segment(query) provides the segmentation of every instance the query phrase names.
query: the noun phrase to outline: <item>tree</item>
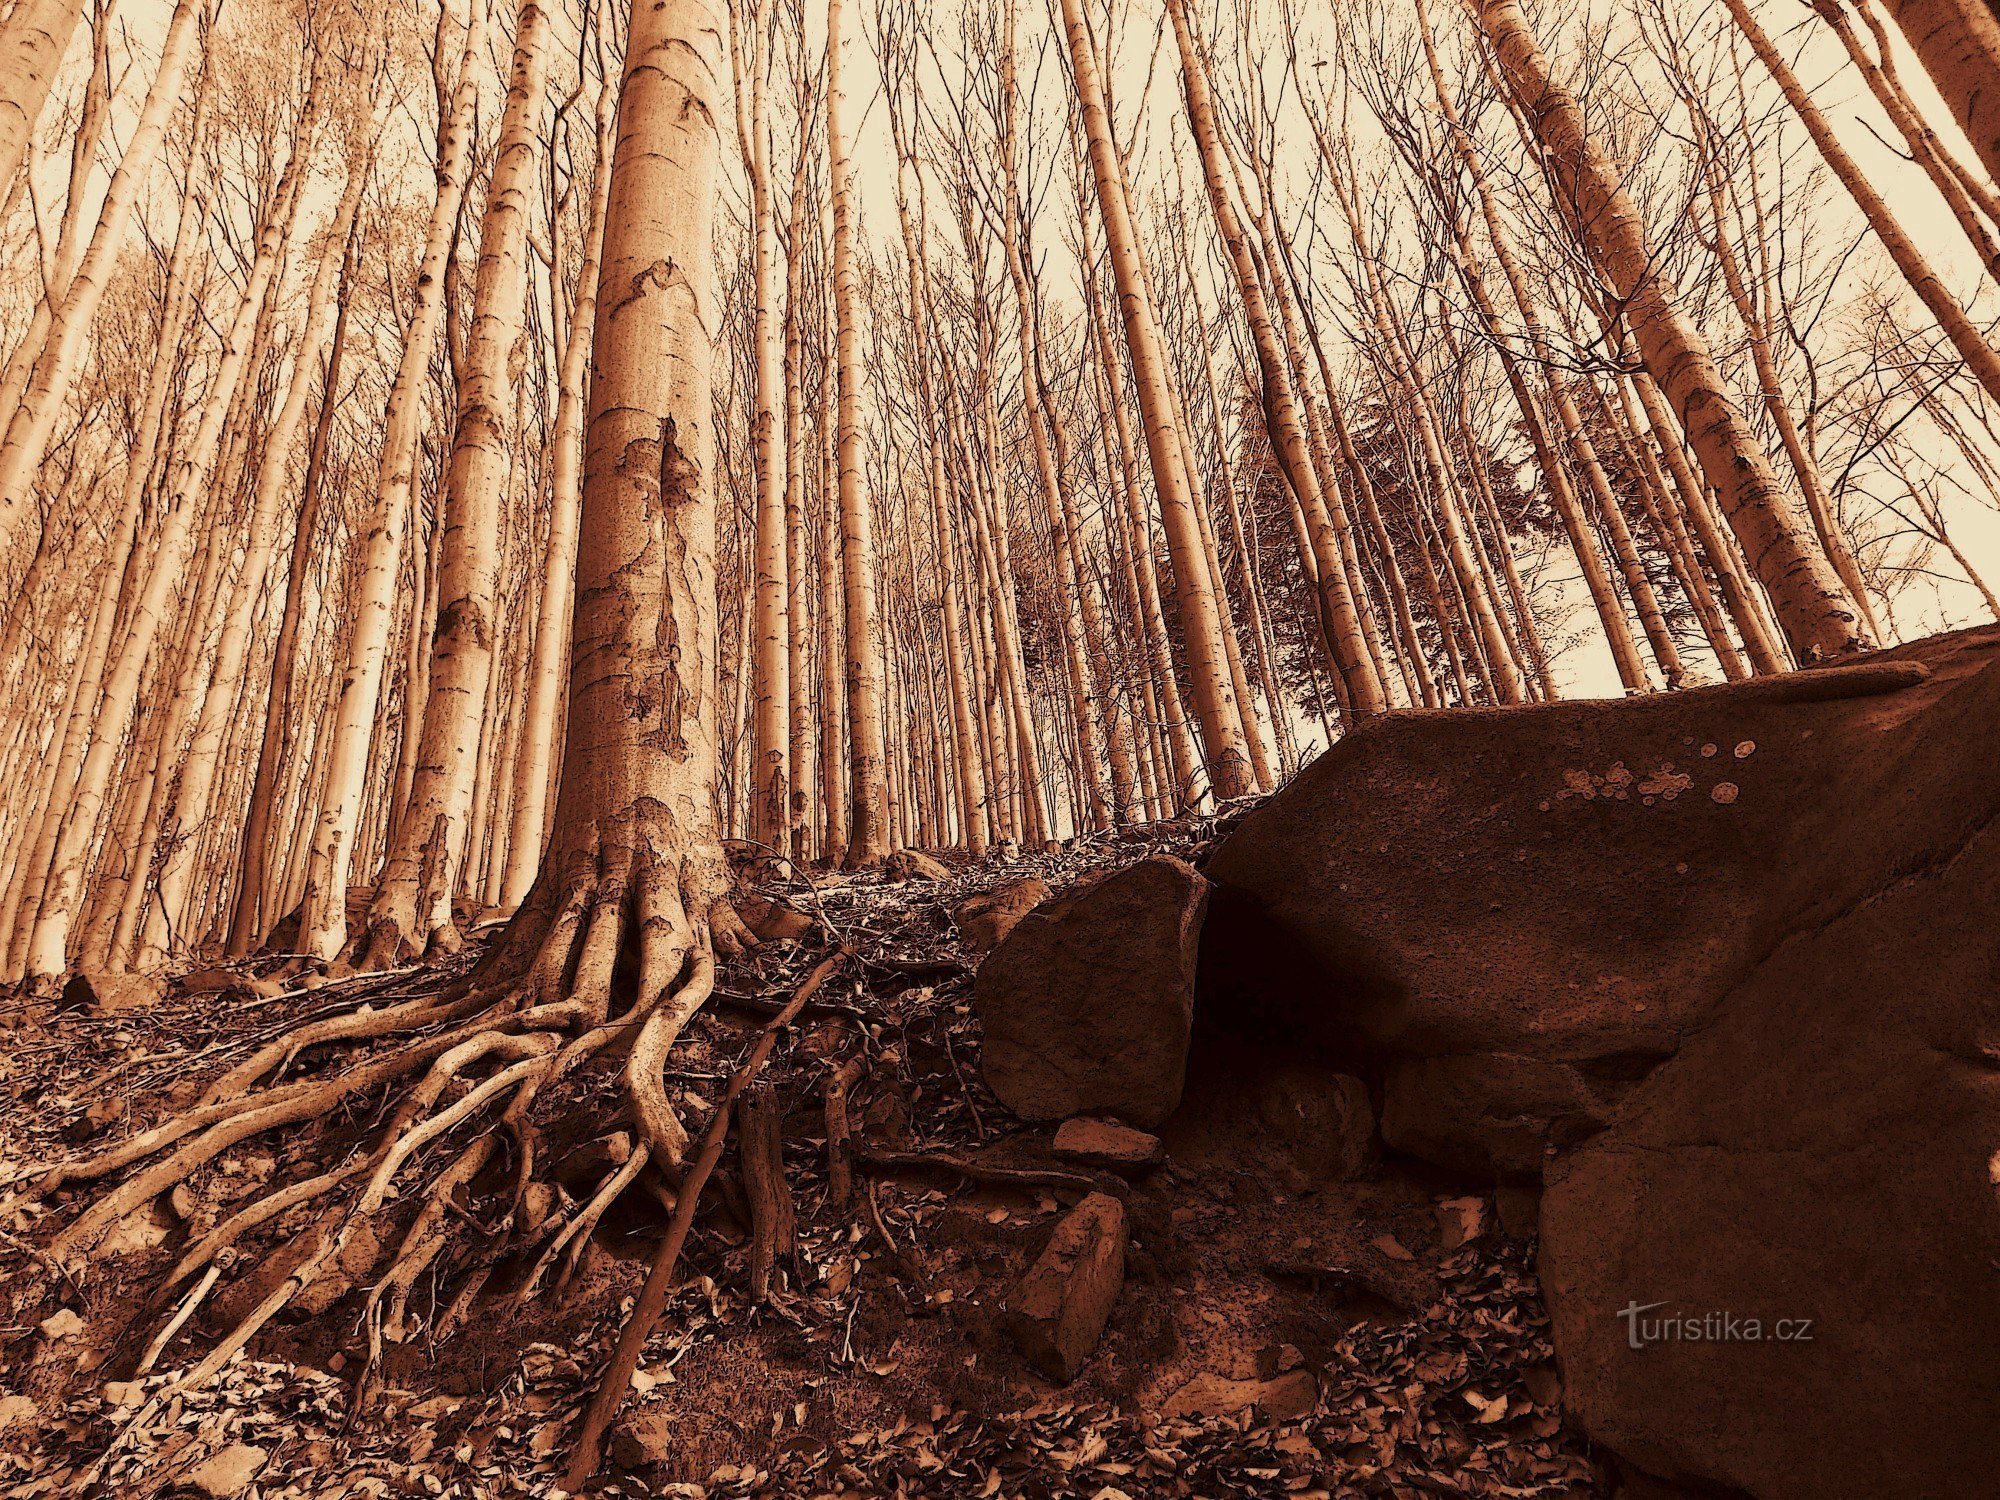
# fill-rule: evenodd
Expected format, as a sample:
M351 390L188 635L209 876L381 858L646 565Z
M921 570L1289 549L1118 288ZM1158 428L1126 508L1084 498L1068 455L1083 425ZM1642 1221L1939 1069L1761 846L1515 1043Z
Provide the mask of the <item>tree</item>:
M1806 661L1830 659L1866 647L1857 611L1823 553L1807 540L1770 462L1720 373L1704 338L1678 306L1633 202L1613 165L1590 134L1575 96L1555 78L1518 0L1476 0L1476 16L1510 90L1546 151L1546 166L1563 211L1621 301L1645 365L1674 408L1758 578L1768 590L1793 649Z

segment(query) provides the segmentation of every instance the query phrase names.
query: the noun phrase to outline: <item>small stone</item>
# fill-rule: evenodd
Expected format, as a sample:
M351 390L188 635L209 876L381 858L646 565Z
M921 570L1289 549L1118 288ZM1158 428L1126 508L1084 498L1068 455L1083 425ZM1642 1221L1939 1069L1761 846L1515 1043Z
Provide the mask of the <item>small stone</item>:
M129 1102L123 1098L108 1098L99 1100L89 1106L81 1117L70 1125L63 1133L70 1141L79 1142L93 1138L112 1126L122 1122L129 1113Z
M1257 1099L1258 1117L1283 1149L1296 1190L1350 1179L1360 1175L1375 1158L1376 1119L1366 1084L1354 1075L1301 1065L1277 1069L1260 1084Z
M1156 1136L1112 1121L1080 1116L1065 1121L1056 1132L1053 1148L1057 1156L1126 1174L1134 1174L1158 1166L1165 1158L1164 1147Z
M142 1386L136 1381L108 1381L102 1388L102 1394L105 1400L115 1407L121 1408L138 1405L143 1395Z
M223 994L249 988L245 976L230 970L219 968L207 968L189 972L180 981L181 990L188 995L206 995Z
M783 901L739 891L730 898L730 904L743 923L762 944L802 940L813 931L814 922L806 913Z
M1311 1371L1302 1368L1285 1372L1270 1380L1234 1380L1211 1373L1199 1374L1168 1397L1161 1411L1167 1417L1228 1417L1252 1407L1272 1421L1296 1421L1310 1415L1318 1403L1318 1385Z
M885 872L892 880L923 880L941 883L950 881L953 877L951 870L935 857L916 849L906 848L890 854L885 864Z
M150 1010L164 997L165 983L159 976L137 972L115 973L104 971L82 970L73 975L64 987L62 998L65 1006L88 1009L98 1015L117 1014Z
M85 1322L73 1309L64 1308L39 1323L39 1329L44 1338L52 1343L78 1336L84 1332Z
M665 1413L660 1411L636 1411L619 1421L612 1434L610 1448L613 1461L628 1472L667 1463L675 1451L674 1430Z
M1039 878L1029 877L1004 884L965 899L952 912L964 946L976 954L983 955L995 949L1024 917L1052 894L1050 887Z
M269 1456L266 1449L242 1444L235 1444L224 1448L189 1471L185 1477L186 1485L215 1500L229 1500L247 1488L267 1462Z
M1487 1202L1483 1197L1466 1196L1440 1199L1433 1206L1439 1229L1441 1248L1448 1254L1483 1236L1487 1229Z
M1045 1250L1010 1292L1006 1303L1008 1330L1033 1366L1051 1379L1066 1383L1074 1379L1097 1346L1123 1284L1129 1232L1123 1205L1108 1194L1092 1193L1057 1224Z

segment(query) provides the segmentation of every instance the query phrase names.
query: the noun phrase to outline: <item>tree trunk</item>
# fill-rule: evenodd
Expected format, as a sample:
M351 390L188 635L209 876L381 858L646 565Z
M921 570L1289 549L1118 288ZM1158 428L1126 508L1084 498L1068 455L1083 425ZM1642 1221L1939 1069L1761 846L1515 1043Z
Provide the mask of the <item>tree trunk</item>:
M1140 251L1082 0L1062 0L1062 19L1131 359L1133 364L1148 453L1169 544L1197 721L1212 787L1219 798L1232 800L1255 790L1242 715L1228 676L1221 620L1186 473L1183 434L1176 421L1156 316L1140 263Z
M360 821L362 780L367 773L410 510L425 382L443 314L444 273L468 170L478 92L477 58L484 42L485 17L474 0L448 113L441 119L437 171L438 188L417 271L415 302L383 420L384 434L372 512L361 542L362 561L351 608L352 626L332 741L327 750L326 783L313 829L299 939L301 950L327 960L338 956L347 943L345 894Z
M826 124L830 170L837 385L838 496L845 619L844 664L851 814L843 863L850 868L873 868L890 853L883 697L884 664L876 595L873 508L863 464L861 315L853 166L846 126L842 28L843 0L828 0Z
M1517 0L1476 0L1478 22L1497 55L1506 83L1545 147L1558 198L1581 240L1622 301L1643 359L1676 411L1760 581L1770 593L1793 648L1808 662L1834 658L1868 646L1855 607L1823 553L1808 542L1772 467L1697 329L1679 308L1617 169L1590 137L1574 94L1555 80Z

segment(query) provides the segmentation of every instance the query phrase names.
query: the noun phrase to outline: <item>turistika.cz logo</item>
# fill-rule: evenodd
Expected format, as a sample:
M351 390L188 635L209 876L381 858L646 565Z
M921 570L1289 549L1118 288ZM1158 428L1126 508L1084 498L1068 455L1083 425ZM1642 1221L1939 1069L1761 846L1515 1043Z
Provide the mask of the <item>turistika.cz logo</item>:
M1626 1323L1628 1346L1635 1350L1659 1343L1707 1343L1812 1342L1814 1319L1793 1317L1769 1320L1717 1310L1695 1313L1668 1311L1670 1304L1662 1301L1645 1304L1630 1303L1615 1315Z

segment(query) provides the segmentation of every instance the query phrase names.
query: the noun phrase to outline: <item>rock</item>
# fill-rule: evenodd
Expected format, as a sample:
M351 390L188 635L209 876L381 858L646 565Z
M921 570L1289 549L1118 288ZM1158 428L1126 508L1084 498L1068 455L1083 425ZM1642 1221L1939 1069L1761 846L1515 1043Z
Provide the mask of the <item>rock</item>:
M1510 1239L1518 1242L1529 1240L1537 1234L1542 1193L1539 1187L1503 1184L1495 1189L1494 1198L1496 1212L1502 1232Z
M1215 1025L1351 1055L1518 1055L1596 1067L1592 1075L1637 1079L1712 1016L1717 1002L1790 931L1865 897L1882 871L1913 868L1953 847L1968 809L1946 794L1978 751L1935 733L1953 698L1991 667L1998 629L1935 638L1851 665L1666 694L1524 706L1490 714L1384 715L1358 727L1247 816L1220 843L1204 872L1217 888L1203 970L1217 979L1204 1011ZM1738 790L1730 803L1709 795L1725 781Z
M1994 1144L2000 1140L2000 1002L1995 1001L1993 932L2000 926L2000 837L1990 777L1967 776L1953 791L1967 830L1958 852L1917 873L1877 870L1878 892L1780 947L1726 1001L1717 1020L1640 1086L1610 1128L1553 1164L1542 1203L1538 1257L1573 1421L1636 1468L1699 1491L1789 1500L1847 1494L1901 1500L1985 1490L2000 1458L2000 1199L1994 1192ZM1984 700L1983 732L1964 720L1937 728L1988 759L1999 694Z
M985 1080L1006 1107L1027 1120L1053 1120L1104 1111L1148 1128L1162 1122L1181 1101L1192 1022L1197 945L1209 887L1200 875L1179 860L1161 857L1139 862L1083 892L1045 902L1021 921L978 969L972 998L984 1032L982 1063Z
M1200 1374L1167 1397L1160 1411L1165 1417L1200 1418L1228 1417L1253 1407L1266 1419L1280 1422L1302 1420L1314 1411L1318 1398L1317 1381L1309 1369L1293 1369L1270 1379L1231 1379L1211 1373Z
M1007 1329L1032 1365L1049 1378L1066 1383L1074 1379L1098 1344L1123 1284L1129 1231L1123 1204L1107 1194L1092 1193L1058 1222L1045 1249L1006 1297Z
M24 1395L0 1395L0 1441L17 1442L34 1437L39 1429L39 1410L34 1400Z
M612 1431L610 1448L613 1461L628 1472L668 1463L678 1450L675 1427L663 1410L634 1410L619 1421Z
M1433 1206L1439 1230L1441 1248L1447 1255L1482 1237L1488 1230L1488 1204L1486 1198L1475 1196L1440 1198Z
M70 1142L81 1142L95 1137L111 1127L123 1122L129 1116L129 1101L123 1097L99 1099L88 1106L80 1117L65 1128L63 1134Z
M372 1227L365 1222L355 1226L342 1248L308 1285L296 1292L286 1307L288 1316L315 1317L329 1310L372 1272L384 1249ZM313 1235L299 1235L276 1246L256 1268L214 1299L214 1320L230 1327L250 1313L307 1259L314 1247Z
M231 970L211 967L192 971L181 978L179 982L182 991L189 995L213 995L248 989L247 977Z
M1997 1466L2000 1220L1991 1161L2000 1132L1993 932L2000 927L2000 761L1990 751L2000 707L2000 629L1983 627L1784 677L1617 702L1547 704L1465 715L1393 715L1361 727L1241 822L1206 867L1216 891L1202 946L1204 1025L1318 1049L1384 1080L1386 1141L1444 1165L1526 1184L1545 1176L1536 1253L1565 1384L1565 1418L1628 1471L1686 1492L1774 1500L1849 1494L1889 1500L1964 1493ZM1510 1234L1526 1226L1526 1199L1500 1202Z
M1607 1124L1615 1101L1630 1085L1595 1085L1574 1065L1510 1052L1400 1059L1388 1064L1384 1076L1383 1140L1391 1147L1436 1164L1477 1175L1516 1179L1538 1179L1548 1150L1586 1138Z
M62 993L63 1005L74 1008L86 1008L98 1015L120 1014L150 1010L165 996L165 982L160 976L135 971L120 973L96 970L82 970L71 976Z
M1375 1119L1366 1084L1356 1076L1298 1064L1276 1068L1259 1080L1257 1099L1258 1117L1294 1169L1294 1186L1300 1188L1347 1180L1360 1174L1374 1158Z
M616 1131L585 1142L561 1158L550 1170L551 1179L586 1201L605 1177L629 1160L632 1148L632 1138L628 1132Z
M102 1396L115 1407L121 1408L138 1406L144 1398L143 1386L136 1381L107 1381L102 1388Z
M267 1463L269 1455L265 1449L242 1444L234 1444L222 1449L187 1472L183 1484L215 1500L229 1500L247 1488Z
M1126 1174L1136 1174L1157 1166L1165 1160L1164 1146L1156 1136L1110 1121L1087 1117L1076 1117L1063 1122L1054 1136L1053 1149L1057 1156Z
M984 955L994 950L1027 914L1051 896L1050 886L1038 878L1029 877L1007 883L961 901L952 914L963 944L975 954Z
M63 1308L38 1323L39 1331L48 1342L53 1343L77 1337L85 1331L85 1322L73 1309Z
M892 880L923 880L941 883L948 882L954 878L950 868L933 856L912 847L893 852L884 863L885 874Z
M740 891L730 898L730 904L742 922L760 942L800 941L813 931L814 921L802 911L781 900Z

